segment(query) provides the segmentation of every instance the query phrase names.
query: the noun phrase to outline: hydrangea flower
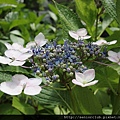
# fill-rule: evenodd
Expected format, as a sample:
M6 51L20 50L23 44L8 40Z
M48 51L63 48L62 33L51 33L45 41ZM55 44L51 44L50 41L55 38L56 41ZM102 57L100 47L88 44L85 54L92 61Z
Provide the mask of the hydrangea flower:
M69 31L69 35L73 38L77 40L81 40L88 39L92 36L88 36L87 34L87 30L84 28L80 28L82 29L78 29L77 31Z
M108 59L113 62L118 64L119 66L120 64L120 52L117 53L112 51L108 51Z
M106 45L111 45L116 43L117 41L118 40L114 40L110 42L108 42L105 40L98 40L98 41L91 43L99 46Z
M17 74L12 77L12 81L2 82L0 86L0 90L5 93L11 95L17 95L21 94L23 89L24 89L24 94L31 95L35 95L39 94L42 89L41 88L39 85L41 84L42 80L41 78L29 78L24 75L20 74Z
M90 69L86 70L86 71L82 73L78 72L75 72L75 77L77 78L72 80L73 83L82 87L90 86L95 84L99 81L97 80L92 81L95 77L95 70L93 69Z
M31 53L27 52L29 53L23 53L17 50L14 50L10 49L5 51L5 56L0 56L0 63L5 64L16 66L22 66L28 58L32 56L34 54L30 52Z
M10 49L13 50L17 50L23 53L30 51L28 50L30 49L25 48L21 45L17 43L13 43L12 45L8 43L4 43L8 50Z
M26 48L31 48L33 46L40 46L40 47L44 46L47 42L49 40L45 39L45 35L44 37L43 33L40 32L35 38L35 41L30 41L32 42L27 43Z

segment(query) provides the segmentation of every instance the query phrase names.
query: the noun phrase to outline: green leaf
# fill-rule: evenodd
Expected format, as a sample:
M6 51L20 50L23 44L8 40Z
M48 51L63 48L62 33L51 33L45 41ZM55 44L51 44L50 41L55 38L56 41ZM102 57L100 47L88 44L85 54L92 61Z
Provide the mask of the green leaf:
M119 77L117 72L113 69L109 67L102 67L97 70L96 71L96 79L100 80L99 81L96 85L97 88L104 88L102 87L106 88L110 88L114 94L117 94L115 90L117 85L119 81Z
M116 5L113 0L103 0L101 1L104 7L106 12L119 23L117 17L116 9Z
M98 40L99 38L106 29L111 23L113 21L113 17L112 19L108 14L105 14L105 15L101 24L101 25L98 26Z
M120 26L120 1L118 0L116 2L116 10L117 18Z
M25 19L20 19L22 20L16 20L12 21L10 26L9 29L10 30L15 27L17 26L24 25L29 23L29 21Z
M120 65L119 65L115 63L116 64L112 64L108 67L110 67L117 71L117 72L120 76Z
M70 95L68 91L64 90L55 90L55 88L48 87L44 87L39 95L33 96L33 99L37 100L40 104L49 105L51 104L55 106L58 105L63 106L69 109L71 112L72 113L74 114L74 112L71 107L70 104L71 100L70 102Z
M12 79L12 75L7 73L0 72L0 82L9 81Z
M92 28L95 22L96 16L97 16L96 11L96 6L94 0L75 0L77 11L78 14L81 19L86 23L86 27L87 27L90 34L90 35L95 36L92 34L94 34L92 29L94 28Z
M22 36L22 35L19 30L14 30L9 33L16 35L21 36Z
M27 70L18 66L5 66L2 71L4 72L15 73L28 74L30 74Z
M108 90L105 91L99 90L98 89L96 93L95 91L96 98L97 97L100 102L102 106L102 107L106 107L111 103L110 98L110 97L106 91Z
M59 16L61 20L62 26L62 28L64 32L64 37L65 35L68 39L68 31L71 30L76 30L84 26L82 24L80 21L80 20L76 14L71 10L67 7L63 5L61 5L55 2L56 7L58 11Z
M13 96L12 105L14 107L23 113L23 114L28 115L34 115L35 114L35 110L34 107L30 106L30 105L23 102L18 99L20 98L14 97Z
M0 0L0 4L17 4L16 0Z
M10 37L10 38L13 43L17 43L23 45L24 45L24 39L15 35L11 34Z
M63 101L62 101L57 93L54 89L47 87L49 88L43 88L40 94L32 97L37 100L38 100L40 104L46 104L59 105L59 104L62 105L60 104L64 105Z
M74 102L73 100L74 104L73 102L74 106L74 108L79 108L81 111L84 116L85 115L91 115L95 114L93 115L97 114L95 115L99 114L103 114L102 111L102 107L97 98L93 93L92 91L87 88L83 88L79 86L76 86L73 90L72 88L71 95L72 95L71 98L72 96L71 101L73 98ZM76 114L81 114L79 113L80 111L76 111Z
M11 106L11 104L7 103L5 104L0 104L0 115L21 115L21 114L18 110Z

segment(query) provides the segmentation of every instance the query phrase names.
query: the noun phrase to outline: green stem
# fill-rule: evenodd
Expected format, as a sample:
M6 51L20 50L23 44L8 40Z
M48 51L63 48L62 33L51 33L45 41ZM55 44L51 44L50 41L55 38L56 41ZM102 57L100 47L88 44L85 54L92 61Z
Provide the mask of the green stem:
M97 36L98 28L98 21L99 15L97 14L96 18L96 22L95 29L96 27L95 32L95 42L97 40Z
M112 114L114 115L118 115L120 112L120 75L119 78L119 82L117 92L118 94L115 96L115 100L113 106L113 110Z
M75 115L75 113L71 107L69 105L58 92L55 90L58 95L61 99L66 105L73 115Z

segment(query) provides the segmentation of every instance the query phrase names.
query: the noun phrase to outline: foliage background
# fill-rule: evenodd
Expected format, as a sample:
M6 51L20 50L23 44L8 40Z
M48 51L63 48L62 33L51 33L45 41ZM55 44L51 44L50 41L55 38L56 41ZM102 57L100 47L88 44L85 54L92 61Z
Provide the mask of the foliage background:
M76 30L80 28L85 27L90 35L92 36L88 42L96 41L101 38L109 41L113 40L117 40L117 44L113 45L107 47L108 50L112 50L118 52L120 48L120 11L120 7L119 9L120 1L118 0L63 0L35 0L37 1L29 0L0 0L0 55L3 55L6 48L3 42L7 42L11 43L16 42L25 46L29 41L33 41L35 36L41 31L49 41L57 40L59 44L62 44L64 39L68 39L74 41L68 34L68 30ZM107 115L116 114L120 114L120 107L119 92L119 83L120 67L114 63L110 66L106 66L101 64L94 63L86 64L91 67L95 66L94 67L96 71L96 78L100 82L96 85L88 88L84 88L77 86L71 91L67 91L66 89L58 89L62 87L59 83L52 84L52 87L48 87L44 88L40 94L35 96L27 96L23 94L16 96L10 96L0 92L0 115L23 115L21 114L29 115L53 115L84 114L94 114ZM25 69L18 67L9 66L0 64L0 82L9 81L14 73L21 73L27 75L28 77L35 76L31 70ZM108 65L111 62L107 61Z

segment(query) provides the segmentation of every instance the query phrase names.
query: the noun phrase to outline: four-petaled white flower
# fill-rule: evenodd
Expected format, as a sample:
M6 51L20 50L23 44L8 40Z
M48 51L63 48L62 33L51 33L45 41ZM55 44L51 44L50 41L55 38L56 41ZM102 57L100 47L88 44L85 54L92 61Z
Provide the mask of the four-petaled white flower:
M33 55L33 53L29 52L23 53L17 50L16 50L9 49L5 51L5 56L0 56L0 63L5 64L16 66L21 66L25 63L27 59Z
M112 51L108 51L108 57L107 58L111 61L118 64L119 66L120 64L120 52L117 53Z
M77 31L69 31L69 35L73 38L77 40L81 40L88 39L92 36L88 36L87 34L87 30L84 28L80 28L82 29L78 29Z
M82 73L78 72L75 72L75 75L76 79L73 79L72 82L77 85L84 87L93 85L97 83L99 81L97 80L92 81L95 77L95 70L93 69L89 69L87 70L86 71Z
M49 40L45 39L45 35L44 37L43 33L40 32L35 38L35 41L30 41L32 42L27 43L26 48L31 48L33 46L40 46L40 47L44 46L47 42Z
M106 45L111 45L116 43L117 41L118 40L114 40L110 42L108 42L105 40L101 40L103 39L99 40L95 42L91 43L94 44L95 44L99 46Z
M17 50L23 53L25 53L31 50L28 50L30 49L25 48L21 45L17 43L13 43L12 45L8 43L4 43L8 50Z
M39 85L41 84L42 80L41 78L29 78L24 75L20 74L17 74L12 77L12 81L2 82L0 86L0 90L5 93L11 95L17 95L21 94L23 89L24 89L24 94L31 95L36 95L40 93L42 89L41 88Z

